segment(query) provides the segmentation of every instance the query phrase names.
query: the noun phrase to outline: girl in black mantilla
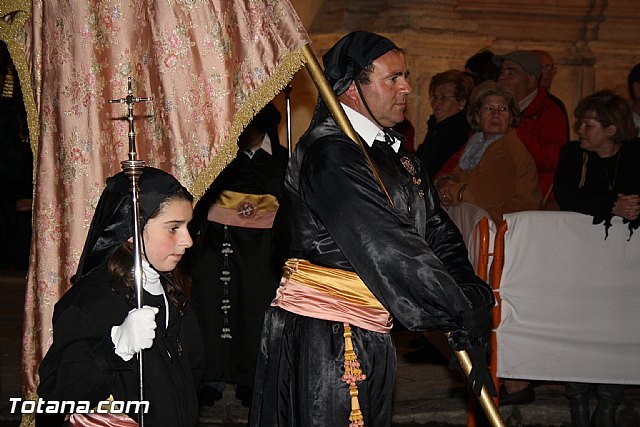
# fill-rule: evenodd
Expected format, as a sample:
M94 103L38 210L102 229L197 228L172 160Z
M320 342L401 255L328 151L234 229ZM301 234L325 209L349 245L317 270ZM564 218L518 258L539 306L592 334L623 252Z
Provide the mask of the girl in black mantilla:
M583 213L594 216L594 224L604 223L606 231L610 227L613 216L623 217L623 223L627 223L631 234L640 226L640 142L636 137L637 133L628 103L621 97L608 90L604 90L583 98L575 109L576 129L580 139L567 144L562 148L554 180L554 190L560 209Z
M635 138L636 130L628 103L621 97L608 90L603 90L582 99L575 110L576 128L580 140L570 142L562 148L554 180L554 189L557 202L562 209L593 215L595 225L604 222L606 231L610 227L612 216L622 217L632 233L639 226L640 198L640 142ZM615 427L616 409L623 400L625 386L620 384L594 384L574 382L567 382L564 387L570 406L572 427ZM593 393L598 402L595 412L590 416L589 399Z
M133 401L139 399L136 351L144 350L144 370L145 400L149 401L149 411L145 416L145 426L195 426L198 418L196 391L203 368L202 338L196 319L187 302L185 294L186 276L181 274L179 264L183 254L193 244L187 226L192 217L192 196L174 177L160 170L146 167L139 179L143 258L144 307L134 310L134 298L130 183L122 172L109 179L96 210L72 286L56 305L53 318L53 343L40 366L39 397L45 400L88 401L93 405L112 396L115 401ZM75 414L38 416L37 425L59 425L66 417L70 425L85 425L136 426L137 415Z

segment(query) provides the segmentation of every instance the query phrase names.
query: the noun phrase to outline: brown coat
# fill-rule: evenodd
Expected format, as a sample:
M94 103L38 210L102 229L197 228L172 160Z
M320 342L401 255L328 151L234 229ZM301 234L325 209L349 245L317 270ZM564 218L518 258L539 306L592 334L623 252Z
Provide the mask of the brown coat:
M531 155L518 136L514 129L510 128L504 137L492 143L486 150L478 165L472 171L462 171L458 165L452 172L451 176L456 182L452 189L452 195L459 195L462 188L462 201L474 204L486 210L494 222L499 223L502 219L503 214L507 213L539 209L542 199L538 183L538 176L534 160Z

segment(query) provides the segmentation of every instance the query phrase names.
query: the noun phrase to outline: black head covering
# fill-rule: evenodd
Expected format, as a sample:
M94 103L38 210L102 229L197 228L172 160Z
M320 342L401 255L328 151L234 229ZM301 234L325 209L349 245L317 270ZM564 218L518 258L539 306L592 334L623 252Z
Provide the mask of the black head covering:
M349 88L351 82L355 81L356 87L362 99L364 105L374 121L384 130L385 138L390 145L394 138L403 140L403 136L399 133L382 125L371 111L356 79L362 70L378 58L390 51L399 49L391 40L377 34L364 31L355 31L343 37L323 56L324 72L325 76L338 97ZM311 125L311 127L325 118L329 113L325 103L319 95Z
M323 56L324 74L338 96L346 91L351 83L365 67L369 65L375 60L389 51L399 48L390 40L380 35L364 31L355 31L345 36L341 39Z
M323 57L324 75L334 91L338 96L345 92L361 71L375 60L389 51L399 48L392 41L380 35L364 31L355 31L341 38ZM329 114L328 108L319 94L310 126L310 130L326 118Z
M111 255L119 246L133 235L132 218L132 203L130 187L130 180L121 172L107 179L105 188L96 208L74 280L81 278L106 263ZM176 178L162 170L150 167L145 167L138 181L139 191L140 220L141 230L163 201L171 196L181 189L187 191Z

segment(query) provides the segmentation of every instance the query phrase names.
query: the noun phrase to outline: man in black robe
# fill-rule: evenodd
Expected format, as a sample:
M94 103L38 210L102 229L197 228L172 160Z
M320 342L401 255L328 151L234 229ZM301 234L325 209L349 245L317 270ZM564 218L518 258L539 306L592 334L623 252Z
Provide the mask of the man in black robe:
M288 258L283 280L265 318L257 364L250 426L326 426L349 425L389 426L397 357L390 334L392 317L412 331L439 330L451 333L453 348L469 350L475 367L475 387L487 381L486 359L481 345L489 330L489 312L494 303L491 289L473 273L461 235L439 205L437 195L420 163L402 147L400 137L389 128L403 120L407 97L411 92L404 52L386 38L367 32L354 32L341 39L324 56L325 73L363 144L386 190L377 181L361 148L337 126L320 98L310 127L298 144L287 169L284 192L274 226L276 250Z
M287 150L279 144L277 129L281 115L271 103L262 109L239 137L237 156L211 185L194 210L194 223L201 232L192 251L192 302L204 335L206 366L199 400L202 406L209 406L222 397L222 391L226 383L236 384L236 396L245 406L249 406L259 340L264 312L271 302L282 273L282 261L275 256L271 242L271 230L283 184L283 179L288 157Z

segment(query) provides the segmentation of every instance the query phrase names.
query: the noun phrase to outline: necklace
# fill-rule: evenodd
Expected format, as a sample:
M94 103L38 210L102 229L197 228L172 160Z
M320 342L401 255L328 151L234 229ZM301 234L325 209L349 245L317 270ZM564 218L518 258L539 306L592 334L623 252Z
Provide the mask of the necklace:
M614 169L613 180L611 180L609 174L608 169L608 165L604 165L604 169L608 185L608 191L612 191L615 185L617 177L619 163L620 157L620 149L616 154L617 157L616 160L615 168Z

